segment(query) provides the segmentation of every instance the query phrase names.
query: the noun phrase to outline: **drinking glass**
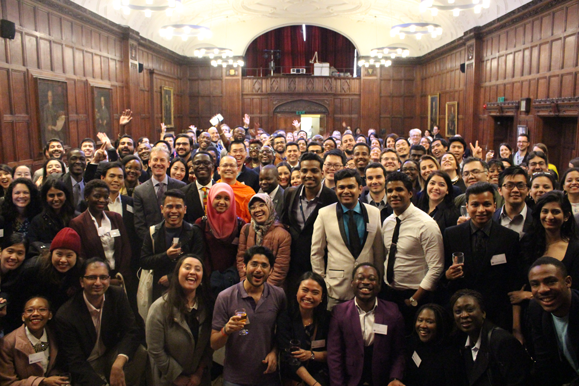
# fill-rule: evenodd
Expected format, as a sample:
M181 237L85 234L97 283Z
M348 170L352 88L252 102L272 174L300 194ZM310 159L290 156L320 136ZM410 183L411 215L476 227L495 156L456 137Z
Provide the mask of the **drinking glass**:
M464 253L462 252L454 252L452 255L453 260L454 264L464 264Z
M466 208L466 205L462 205L460 208L461 217L462 216L468 218L469 218L469 215Z
M238 317L240 321L244 321L246 326L250 323L245 308L235 309L235 316L237 316ZM250 332L246 329L248 328L243 328L243 329L239 331L239 335L246 335Z
M300 350L301 349L300 345L300 341L296 339L292 339L289 343L290 343L290 349L289 347L290 353L293 353Z

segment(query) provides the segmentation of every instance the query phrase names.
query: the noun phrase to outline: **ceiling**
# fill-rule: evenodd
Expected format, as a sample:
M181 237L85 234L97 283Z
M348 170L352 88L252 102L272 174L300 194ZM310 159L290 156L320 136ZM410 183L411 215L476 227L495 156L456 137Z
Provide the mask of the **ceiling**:
M113 0L72 0L76 3L120 25L127 25L149 39L182 55L192 56L195 48L211 46L230 48L236 56L243 56L250 43L261 34L279 27L304 24L325 27L347 36L354 44L360 55L369 55L371 48L395 45L410 49L410 56L421 56L461 36L466 31L478 26L482 26L532 0L491 0L490 8L482 10L481 14L474 14L473 10L461 11L460 17L454 17L450 11L440 11L435 18L429 12L419 13L419 0L214 0L183 0L183 10L169 17L163 12L153 12L151 19L146 17L143 12L132 10L129 16L113 8ZM181 23L202 25L211 28L214 37L200 42L196 38L185 41L177 37L167 40L159 35L159 30L163 25ZM397 37L390 37L391 25L410 22L433 22L443 26L443 34L434 39L427 34L420 40L408 35L402 40ZM145 0L130 0L131 5L146 5ZM167 5L167 0L154 0L154 6ZM435 4L448 5L447 0L434 0ZM473 0L456 0L456 4L468 4Z

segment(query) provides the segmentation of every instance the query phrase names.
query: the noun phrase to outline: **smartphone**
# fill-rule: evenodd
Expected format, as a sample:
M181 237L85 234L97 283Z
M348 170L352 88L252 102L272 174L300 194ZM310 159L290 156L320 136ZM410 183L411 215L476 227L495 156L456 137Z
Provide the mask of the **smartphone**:
M216 125L224 120L223 116L220 114L218 114L216 115L210 119L210 123L214 126L216 126Z

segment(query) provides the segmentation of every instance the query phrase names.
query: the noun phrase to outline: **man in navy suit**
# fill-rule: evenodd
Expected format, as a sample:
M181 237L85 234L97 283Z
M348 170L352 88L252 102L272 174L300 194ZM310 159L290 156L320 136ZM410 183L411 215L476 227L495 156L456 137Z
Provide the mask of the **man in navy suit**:
M565 384L577 384L579 377L579 291L571 289L572 279L568 274L565 265L557 259L550 257L541 257L534 262L529 270L528 277L533 297L528 309L532 340L535 352L537 384L544 386L557 386Z
M62 176L62 180L66 185L73 198L73 206L77 209L84 196L84 191L85 181L83 179L86 167L86 158L84 152L78 148L72 148L67 154L67 160L69 171Z
M373 385L403 386L401 380L404 372L405 332L404 320L396 304L376 298L382 281L382 276L374 265L370 263L363 263L354 268L351 285L356 298L335 306L330 324L327 346L327 359L330 378L332 386L355 386L364 384Z
M499 224L515 231L522 237L529 229L533 221L531 209L526 205L525 200L529 192L529 186L528 176L525 170L518 166L506 168L500 175L499 180L499 192L504 199L504 205L495 212L492 219Z
M211 154L205 151L201 150L194 154L189 164L196 179L194 183L189 184L181 188L185 195L185 204L187 208L187 212L185 216L185 221L194 224L197 219L204 216L206 212L204 201L206 204L209 191L215 182L212 178L215 167Z
M274 204L277 216L280 217L282 213L284 204L284 189L280 186L278 181L279 175L278 171L276 166L272 165L266 165L261 168L259 175L259 181L260 189L258 193L265 193L269 195L272 200Z
M140 238L144 240L149 235L149 227L159 223L164 219L161 210L162 200L165 192L174 189L178 189L186 185L183 182L170 178L166 172L170 164L169 160L170 156L166 149L161 146L156 146L152 149L149 163L149 167L152 174L152 178L144 183L136 187L133 194L135 225Z

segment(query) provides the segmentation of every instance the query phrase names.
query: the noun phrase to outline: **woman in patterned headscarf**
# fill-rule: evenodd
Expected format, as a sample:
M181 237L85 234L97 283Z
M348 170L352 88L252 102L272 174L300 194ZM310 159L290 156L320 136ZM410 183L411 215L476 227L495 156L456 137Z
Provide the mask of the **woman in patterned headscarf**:
M251 217L251 222L245 225L241 230L237 257L237 266L241 280L246 276L243 256L246 250L255 245L259 245L264 246L270 249L276 257L272 272L267 280L269 284L282 287L289 268L290 258L291 236L284 228L282 224L278 221L273 202L268 194L260 193L253 196L249 202L249 210Z

